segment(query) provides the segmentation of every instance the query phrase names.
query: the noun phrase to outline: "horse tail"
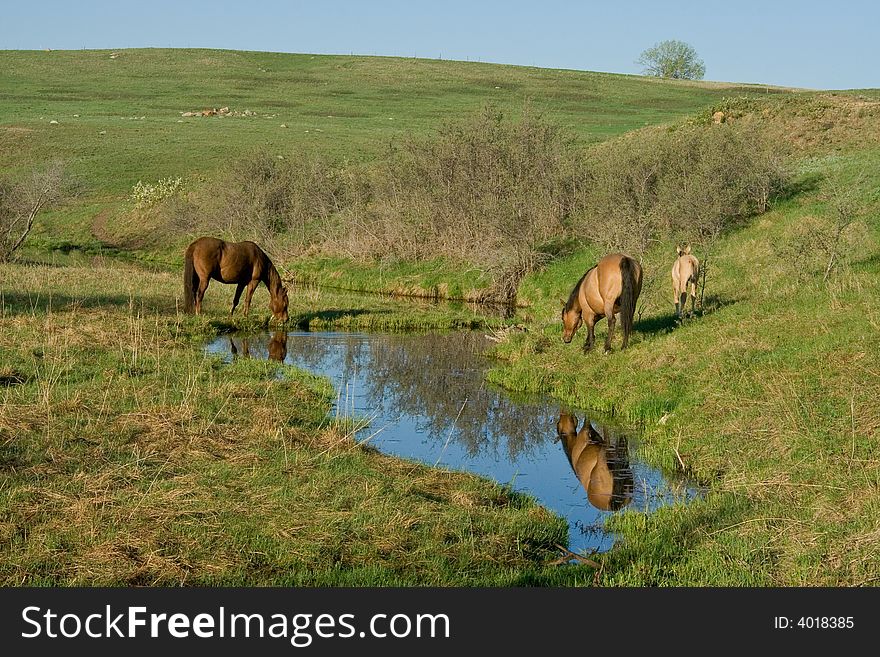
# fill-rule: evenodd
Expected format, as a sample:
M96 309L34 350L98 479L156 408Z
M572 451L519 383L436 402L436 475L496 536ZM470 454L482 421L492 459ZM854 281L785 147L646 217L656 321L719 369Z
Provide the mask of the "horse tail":
M191 314L194 310L195 296L196 288L198 284L198 278L194 268L193 255L191 250L187 250L185 257L183 285L184 293L184 311Z
M629 256L625 256L621 259L620 266L621 278L622 286L619 303L620 307L620 319L625 339L629 336L632 330L637 295L636 286L636 280L635 262Z

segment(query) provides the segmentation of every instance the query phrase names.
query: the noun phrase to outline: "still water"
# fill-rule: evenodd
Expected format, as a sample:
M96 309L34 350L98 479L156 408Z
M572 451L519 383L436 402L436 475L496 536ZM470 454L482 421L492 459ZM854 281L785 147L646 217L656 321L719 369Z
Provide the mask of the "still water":
M618 509L653 510L659 506L692 497L696 491L685 482L674 482L635 458L633 439L628 433L542 396L520 397L487 384L483 376L491 361L482 355L491 343L479 332L413 335L334 332L280 332L245 336L222 336L208 345L207 351L228 357L272 358L329 377L338 393L335 412L369 419L369 425L356 436L385 452L425 463L478 473L526 493L569 521L570 549L576 552L610 549L615 537L603 530L603 520Z

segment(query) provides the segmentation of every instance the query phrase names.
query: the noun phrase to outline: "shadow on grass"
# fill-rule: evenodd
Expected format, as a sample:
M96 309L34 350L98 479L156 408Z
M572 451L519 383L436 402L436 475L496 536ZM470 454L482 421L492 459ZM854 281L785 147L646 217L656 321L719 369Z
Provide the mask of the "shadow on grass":
M810 172L804 174L795 180L789 181L779 193L774 198L774 202L790 200L800 195L815 191L819 189L827 176L819 172Z
M729 306L734 305L739 299L712 294L705 297L701 306L697 307L693 315L690 314L690 305L682 320L678 319L674 311L659 315L651 316L635 322L634 330L646 336L653 337L671 332L685 323L693 321Z
M376 315L383 314L387 314L391 311L385 310L372 310L357 308L350 309L331 309L311 312L290 317L289 325L301 329L308 330L312 323L323 324L331 324L336 323L346 318L353 318L361 315L370 314Z
M852 266L855 271L861 271L871 273L875 273L880 271L880 253L876 253L867 257L853 261Z
M738 303L741 299L715 294L706 295L701 306L697 311L697 316L700 317L707 315Z
M2 291L0 295L0 314L11 315L34 314L45 314L51 311L56 312L77 308L128 307L142 311L146 310L152 313L175 315L178 311L173 299L170 300L166 297L152 295L132 297L121 294L93 294L78 296L61 293L42 294L36 293Z
M654 336L670 332L679 324L674 313L653 316L637 321L634 326L634 331L647 336Z

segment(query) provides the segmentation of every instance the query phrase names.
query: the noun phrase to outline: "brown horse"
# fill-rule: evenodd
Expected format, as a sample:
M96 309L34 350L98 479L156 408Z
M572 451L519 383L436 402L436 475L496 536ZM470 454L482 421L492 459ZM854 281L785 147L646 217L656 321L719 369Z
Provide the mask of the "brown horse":
M691 248L689 244L683 249L678 245L677 250L678 257L673 265L671 273L672 278L674 301L677 317L681 319L687 302L688 288L690 288L691 306L691 315L694 314L696 298L696 285L700 272L698 259L691 254Z
M258 245L250 241L236 242L227 242L211 237L201 237L190 244L185 253L184 282L184 306L186 312L201 313L201 303L211 278L227 284L237 284L230 314L233 314L243 291L247 289L244 305L244 315L248 315L252 296L256 288L262 281L270 292L270 309L275 319L281 322L288 321L288 296L279 274L269 258Z
M623 331L623 341L622 348L626 348L632 328L636 302L641 290L642 282L642 270L637 261L627 255L617 253L604 256L597 264L585 273L571 291L568 301L563 301L562 319L563 323L563 342L570 343L582 322L587 325L588 333L584 348L585 352L591 350L594 344L594 329L596 322L604 317L608 318L608 331L604 348L606 352L610 351L615 325L615 314L619 313Z
M618 438L617 444L611 446L591 424L589 418L585 418L582 428L578 431L578 418L566 411L562 411L556 426L557 434L574 472L587 494L588 501L597 509L608 511L617 511L632 502L634 475L628 463L627 445L624 439Z

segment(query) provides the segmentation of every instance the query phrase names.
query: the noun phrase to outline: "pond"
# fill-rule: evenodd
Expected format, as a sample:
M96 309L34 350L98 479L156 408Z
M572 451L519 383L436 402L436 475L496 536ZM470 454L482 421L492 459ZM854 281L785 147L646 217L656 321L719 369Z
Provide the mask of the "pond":
M207 346L207 352L233 357L271 358L329 377L338 393L336 413L369 419L369 423L356 436L384 452L428 464L477 473L535 497L540 504L568 519L570 549L576 552L603 551L612 547L615 537L602 528L607 515L623 508L650 511L658 506L693 497L697 491L685 481L669 481L661 472L639 461L635 456L634 435L578 410L565 408L549 397L515 395L487 384L484 375L492 360L483 355L491 342L477 331L419 335L300 331L218 337Z

